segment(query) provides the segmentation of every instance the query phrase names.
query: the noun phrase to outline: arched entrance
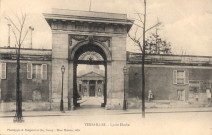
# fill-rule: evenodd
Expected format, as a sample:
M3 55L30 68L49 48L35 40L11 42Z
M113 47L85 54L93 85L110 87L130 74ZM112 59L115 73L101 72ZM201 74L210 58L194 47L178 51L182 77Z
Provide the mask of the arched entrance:
M106 108L113 109L121 109L122 107L124 95L124 80L123 67L126 66L126 38L127 34L131 27L133 21L127 19L127 15L123 14L107 13L97 12L75 11L67 10L53 9L51 13L43 14L52 31L52 73L50 86L51 86L50 96L51 104L53 109L58 110L60 104L61 98L65 97L64 98L64 107L69 110L73 109L77 103L77 98L76 94L77 87L75 78L77 77L76 73L77 65L80 63L90 64L91 65L100 64L104 65L105 69L105 88L104 105L106 105ZM84 61L79 59L81 55L86 52L95 52L100 55L103 59L103 61L93 60L88 60ZM61 70L60 70L63 65L65 69L63 84L61 77ZM61 93L61 91L63 91L63 97ZM63 85L63 90L61 89Z
M78 100L81 95L80 96L79 90L81 91L80 85L78 85L77 78L78 77L77 73L78 65L82 64L91 65L100 65L104 66L104 72L103 89L102 93L103 97L103 102L101 103L101 107L105 107L105 106L107 102L107 64L108 58L107 53L109 53L104 51L108 51L107 50L102 44L89 41L84 41L86 42L82 42L76 45L77 46L73 49L72 54L74 54L72 58L73 58L73 104L75 107L79 107L80 105L80 103L78 103ZM91 80L88 82L87 82L89 86L88 89L88 96L93 96L97 95L95 93L95 83L99 83L97 81Z

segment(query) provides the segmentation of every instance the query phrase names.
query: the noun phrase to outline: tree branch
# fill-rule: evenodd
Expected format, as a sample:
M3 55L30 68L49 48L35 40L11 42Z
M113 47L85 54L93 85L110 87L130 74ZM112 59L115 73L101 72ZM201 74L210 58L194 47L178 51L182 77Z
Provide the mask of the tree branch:
M10 17L5 17L5 19L9 21L11 24L12 22L12 24L16 29L16 30L20 32L20 31L13 21L12 21Z
M14 14L18 21L20 25L22 24L20 19L18 15L14 12Z
M134 20L141 22L143 25L143 21L135 18L131 18Z
M28 29L23 39L22 41L22 34L25 22L26 18L26 15L22 15L22 21L20 33L19 38L19 42L18 46L21 47L21 45L23 42L25 38L27 33L28 33Z
M156 24L149 28L144 32L146 32L162 24L160 22Z
M139 47L142 53L143 50L139 40L138 40L134 38L128 33L128 37L129 36L131 40L135 42L138 47L139 45Z
M143 27L138 24L137 24L133 21L130 20L130 22L137 26L138 27L142 28L143 30Z
M18 44L18 41L17 36L13 28L12 27L12 31L14 35L16 40L16 44Z
M21 42L21 44L22 44L26 37L26 35L27 35L29 30L27 30L27 31L24 36L24 37Z
M143 22L139 13L137 13L137 14L139 18L143 25L145 23Z

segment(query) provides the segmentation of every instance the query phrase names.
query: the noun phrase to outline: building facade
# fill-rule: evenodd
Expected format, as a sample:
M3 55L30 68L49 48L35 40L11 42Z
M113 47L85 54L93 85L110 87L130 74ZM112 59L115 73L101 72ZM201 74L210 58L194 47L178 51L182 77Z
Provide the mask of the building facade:
M103 96L104 86L105 79L104 75L99 74L94 72L90 72L85 74L84 74L78 77L77 76L78 92L80 97L101 97Z
M153 94L153 100L156 101L160 100L163 101L167 101L168 104L178 102L192 104L208 104L208 98L211 94L212 78L212 57L196 56L192 56L186 55L188 56L172 55L146 55L145 63L145 73L146 87L145 85L146 93L146 98L148 98L148 91L151 90ZM140 82L142 81L141 76L141 54L132 53L128 53L127 58L128 65L129 69L129 83L128 96L128 100L135 102L137 98L141 98L141 91L142 85Z

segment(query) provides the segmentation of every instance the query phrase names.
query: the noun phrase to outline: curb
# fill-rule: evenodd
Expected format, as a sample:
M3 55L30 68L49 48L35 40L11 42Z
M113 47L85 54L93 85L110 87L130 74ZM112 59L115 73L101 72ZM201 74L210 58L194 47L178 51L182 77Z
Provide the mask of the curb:
M31 115L29 114L22 117L49 117L64 116L91 116L93 115L79 114L74 113L76 114L51 114L47 115L43 114L44 115L37 114L39 115L34 114L33 116L33 114ZM164 113L184 113L199 112L212 112L212 110L195 110L191 111L187 110L189 111L147 111L144 113L149 114ZM135 114L140 114L143 112L117 112L119 113L115 112L117 113L113 113L97 114L98 115L120 115ZM9 115L5 114L7 115L1 115L0 118L7 118L14 117L14 115Z

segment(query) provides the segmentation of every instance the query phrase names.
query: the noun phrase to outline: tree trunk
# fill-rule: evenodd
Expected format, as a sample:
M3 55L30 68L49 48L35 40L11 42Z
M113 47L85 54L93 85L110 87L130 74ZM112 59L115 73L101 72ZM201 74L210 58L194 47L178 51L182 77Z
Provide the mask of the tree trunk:
M145 43L146 45L145 38L145 32L146 18L146 0L144 0L144 20L143 24L144 22L143 27L143 45L142 60L142 118L145 118L145 73L144 69L145 57Z
M19 46L17 54L17 70L16 85L16 113L17 121L20 122L22 121L22 90L20 88L20 46Z

